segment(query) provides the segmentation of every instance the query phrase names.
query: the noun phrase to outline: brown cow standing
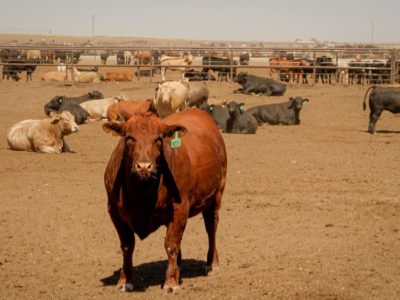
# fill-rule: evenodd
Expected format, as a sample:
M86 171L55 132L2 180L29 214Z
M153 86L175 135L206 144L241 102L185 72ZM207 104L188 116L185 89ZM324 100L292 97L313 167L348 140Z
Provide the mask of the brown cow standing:
M122 137L113 152L105 171L105 185L108 196L108 211L119 235L123 257L123 266L117 286L124 291L133 290L132 269L132 257L135 244L134 233L143 239L162 225L166 225L167 229L164 246L168 257L168 265L163 289L168 292L177 292L179 288L179 267L181 259L181 251L180 246L187 219L202 212L208 237L209 245L207 256L207 271L218 270L218 256L215 242L215 238L218 221L218 213L226 180L227 160L225 145L222 137L213 120L203 111L196 109L191 109L176 113L162 120L151 113L135 115L124 123L108 122L103 125L105 131L110 131Z

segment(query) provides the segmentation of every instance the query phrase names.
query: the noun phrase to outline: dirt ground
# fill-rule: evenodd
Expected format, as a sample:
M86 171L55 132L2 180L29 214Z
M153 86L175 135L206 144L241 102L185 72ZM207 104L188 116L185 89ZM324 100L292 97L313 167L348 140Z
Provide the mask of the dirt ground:
M228 176L217 235L221 272L214 276L204 276L203 271L206 257L207 239L201 215L190 219L182 241L183 261L181 294L167 298L179 299L400 299L400 154L400 118L385 111L377 124L377 134L367 134L368 112L361 109L366 86L289 86L284 97L245 96L229 93L239 86L235 83L212 83L208 86L213 97L244 102L248 106L286 101L291 96L304 96L310 99L301 112L299 126L261 126L255 135L224 135L228 156ZM137 239L134 261L137 284L135 292L124 294L115 288L118 272L122 264L118 238L107 212L103 173L117 138L103 132L100 121L81 125L79 133L65 137L74 153L56 155L11 151L6 142L6 131L19 120L43 118L43 105L55 95L77 96L96 89L108 96L124 94L129 97L141 99L152 97L157 78L151 83L146 79L129 83L86 84L69 86L40 82L40 75L51 67L40 67L33 75L33 82L0 81L0 192L0 299L158 299L164 295L160 288L165 274L166 258L163 244L165 229L161 228L144 241Z

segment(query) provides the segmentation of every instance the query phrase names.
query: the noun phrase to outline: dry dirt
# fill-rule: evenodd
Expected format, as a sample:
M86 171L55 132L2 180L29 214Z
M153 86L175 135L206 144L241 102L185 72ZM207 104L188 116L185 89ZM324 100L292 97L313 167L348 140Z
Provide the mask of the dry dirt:
M400 122L400 118L385 111L377 125L378 132L374 135L367 134L368 112L362 110L362 100L367 86L289 86L284 97L262 97L231 94L237 83L209 83L211 96L245 102L248 107L258 104L288 101L288 96L304 96L310 99L301 112L301 126L260 126L255 135L224 135L228 154L228 176L217 235L221 273L208 277L203 275L208 240L200 215L189 220L183 239L182 291L179 295L166 297L176 299L400 299L400 185ZM33 82L0 81L0 192L0 299L158 299L164 297L161 287L166 266L166 256L163 245L165 229L161 228L142 242L138 240L133 258L138 287L134 292L125 294L114 288L122 261L118 238L107 212L103 172L117 139L103 132L100 121L82 125L79 133L66 137L70 147L77 152L58 155L21 152L9 150L5 136L8 128L20 120L43 118L43 105L55 95L77 96L97 88L107 96L123 94L135 98L151 98L156 83L145 80L128 83L86 84L70 86L40 82L40 74L51 68L38 67Z

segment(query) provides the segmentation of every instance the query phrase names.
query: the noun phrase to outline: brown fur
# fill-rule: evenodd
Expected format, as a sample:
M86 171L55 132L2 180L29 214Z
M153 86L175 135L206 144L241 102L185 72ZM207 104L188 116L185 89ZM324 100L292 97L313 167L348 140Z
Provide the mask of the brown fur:
M162 120L150 113L132 116L126 123L107 122L103 126L105 130L117 133L122 137L113 152L106 169L104 177L108 198L109 213L119 235L123 254L123 266L118 285L126 290L133 287L132 269L131 269L134 246L134 232L143 239L162 225L166 225L167 231L164 245L168 258L168 265L164 286L167 291L176 291L179 286L179 265L181 257L180 245L187 219L202 212L209 238L209 246L207 256L207 269L218 268L218 257L215 241L215 237L219 210L226 179L227 165L226 151L223 139L213 120L206 113L196 109L190 109L172 115ZM177 131L183 145L177 148L171 148L171 141Z
M148 112L148 111L155 112L155 107L154 109L153 101L148 99L148 100L127 101L123 101L116 103L111 104L108 108L107 113L107 117L109 121L117 121L120 119L127 120L135 114L138 114Z

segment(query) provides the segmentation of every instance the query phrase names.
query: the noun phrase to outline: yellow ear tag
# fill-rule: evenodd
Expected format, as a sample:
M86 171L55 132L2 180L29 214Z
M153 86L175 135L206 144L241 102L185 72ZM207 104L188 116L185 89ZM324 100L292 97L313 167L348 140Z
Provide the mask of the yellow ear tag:
M178 131L175 132L175 136L171 141L171 148L177 148L181 147L181 140L178 135Z

